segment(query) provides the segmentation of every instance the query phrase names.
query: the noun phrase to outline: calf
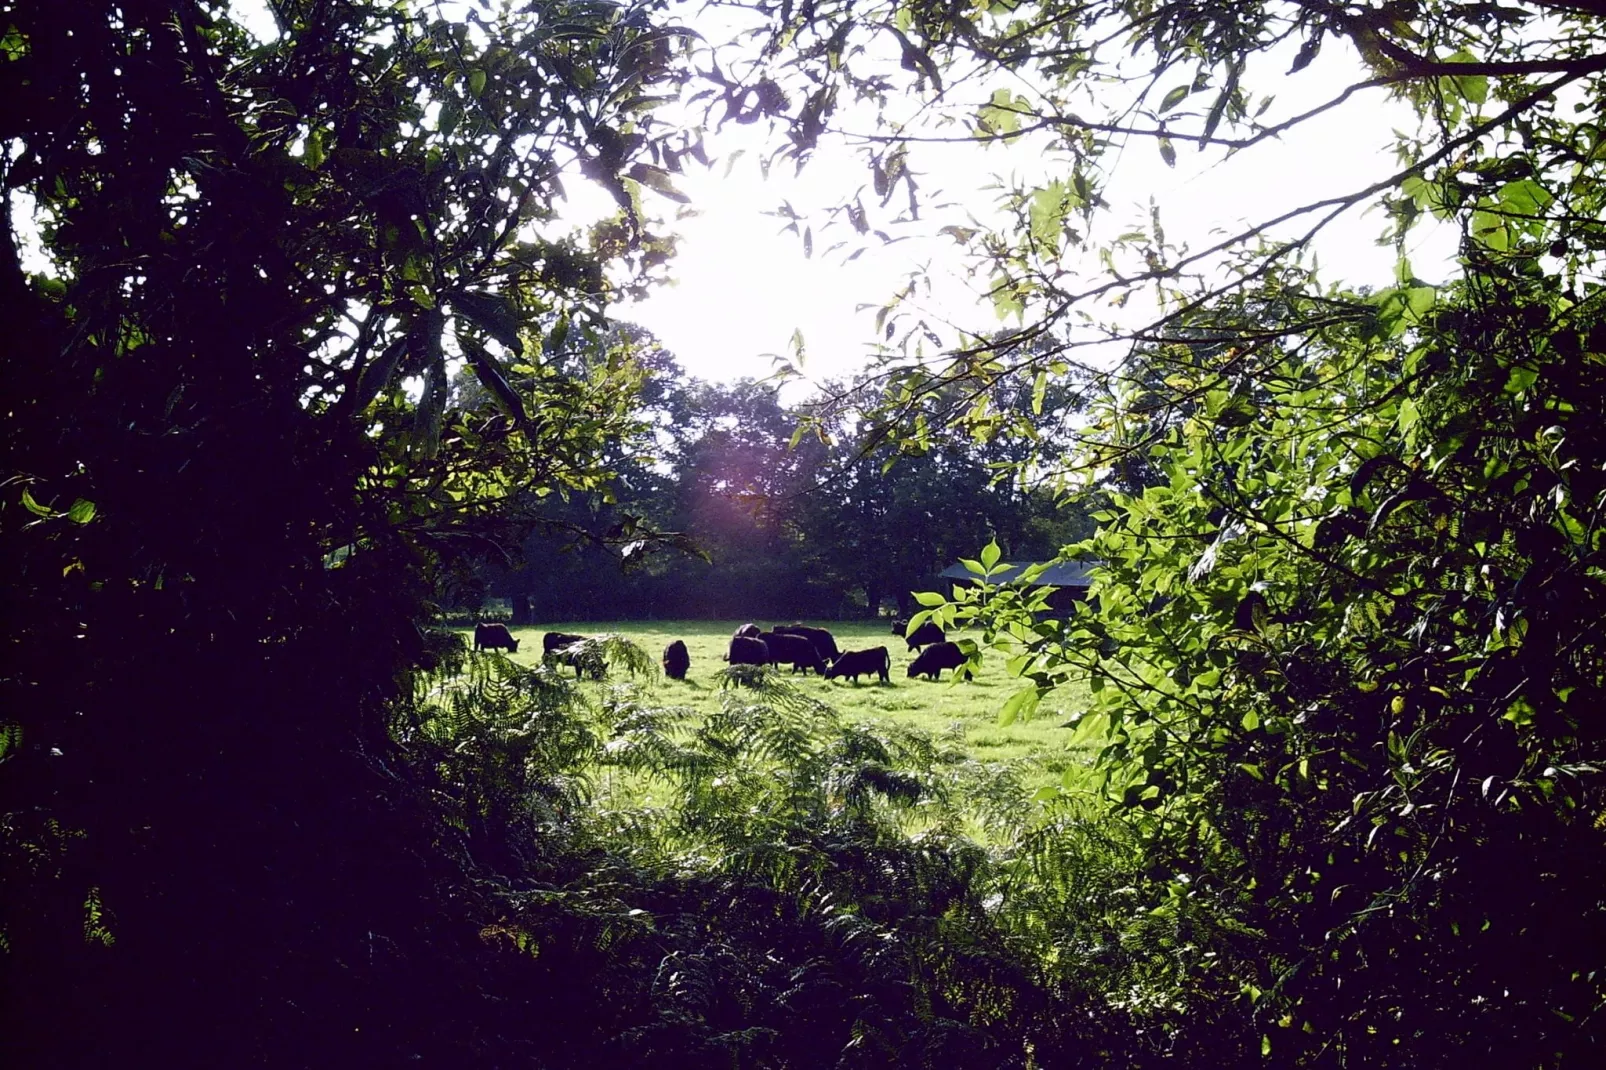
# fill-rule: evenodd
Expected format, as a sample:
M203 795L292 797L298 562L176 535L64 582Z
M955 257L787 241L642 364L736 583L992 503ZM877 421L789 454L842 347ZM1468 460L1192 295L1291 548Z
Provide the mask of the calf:
M791 664L794 672L811 669L822 675L826 672L827 666L813 642L804 636L774 632L761 633L760 639L768 648L770 661L776 664L786 662Z
M956 643L943 641L937 642L921 652L909 666L907 675L911 678L921 675L927 675L930 680L937 680L942 669L952 669L957 670L966 663L967 659Z
M475 627L474 646L475 650L494 649L506 649L513 653L517 652L520 641L513 637L505 625L498 623L477 623Z
M791 626L774 628L775 633L801 636L808 639L814 646L823 660L829 661L839 657L840 651L831 633L827 630L795 624Z
M683 641L675 640L666 647L662 659L663 668L667 676L676 680L683 680L687 674L690 662L688 649Z
M907 630L908 618L898 617L892 619L891 624L891 634L903 636Z
M885 646L879 646L866 650L842 653L832 664L825 674L826 679L849 677L857 685L859 676L878 672L882 683L889 683L890 655Z
M764 666L769 664L771 660L768 648L762 639L744 636L733 636L725 660L732 665L742 664Z
M907 646L909 650L915 650L931 644L944 642L946 637L942 629L934 623L928 620L920 625L912 634L907 636Z

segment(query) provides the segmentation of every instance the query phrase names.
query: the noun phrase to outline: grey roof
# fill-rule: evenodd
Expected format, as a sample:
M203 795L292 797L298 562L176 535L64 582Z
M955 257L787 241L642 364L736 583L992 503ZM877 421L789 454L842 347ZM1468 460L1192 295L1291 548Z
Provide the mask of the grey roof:
M1091 583L1090 571L1103 562L1088 560L1062 562L1051 565L1037 578L1034 585L1056 587L1088 587ZM1008 570L989 578L989 582L996 584L1011 582L1035 562L1006 562ZM958 580L977 580L977 576L960 564L954 564L940 573L943 578Z

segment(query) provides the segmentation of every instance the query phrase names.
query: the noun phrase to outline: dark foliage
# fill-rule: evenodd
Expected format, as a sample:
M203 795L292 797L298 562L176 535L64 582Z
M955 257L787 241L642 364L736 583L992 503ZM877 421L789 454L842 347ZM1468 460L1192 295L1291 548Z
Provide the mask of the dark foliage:
M1045 559L1092 531L1085 507L1067 507L1045 488L994 480L995 453L965 436L954 436L928 455L902 457L890 469L868 430L843 413L833 418L829 446L814 434L798 439L800 423L814 426L827 401L783 408L772 389L748 382L724 387L685 379L669 356L655 349L646 420L658 430L655 457L620 457L604 503L593 497L543 504L544 526L522 544L522 561L512 566L490 557L461 595L476 606L486 594L528 607L524 622L655 617L843 619L874 614L890 600L908 609L909 591L938 585L937 573L994 536L1017 558ZM643 539L645 531L676 531L677 543Z
M432 13L369 5L278 3L279 40L257 44L221 12L193 3L24 4L0 13L1 312L7 324L4 500L0 504L7 642L0 674L3 983L0 1058L9 1066L176 1065L469 1065L507 1058L499 1010L484 984L483 900L390 732L389 710L415 667L451 655L420 630L429 593L457 551L518 530L518 516L496 507L509 485L596 486L598 442L629 433L630 367L511 360L561 319L582 351L606 249L505 243L521 221L546 215L555 189L549 154L567 145L615 188L647 141L619 139L616 84L664 82L674 45L642 10L545 5L509 15L479 39ZM442 335L453 335L485 387L482 407L447 404ZM31 196L37 234L14 228L19 193ZM37 239L50 266L27 275L23 251ZM569 92L597 125L576 129ZM551 19L569 20L573 35L547 40Z

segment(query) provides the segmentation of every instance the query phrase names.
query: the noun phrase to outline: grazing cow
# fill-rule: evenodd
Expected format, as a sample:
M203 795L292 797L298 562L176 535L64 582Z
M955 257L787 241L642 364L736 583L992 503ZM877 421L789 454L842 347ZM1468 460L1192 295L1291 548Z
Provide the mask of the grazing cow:
M591 637L557 632L548 632L543 635L544 656L549 656L561 663L574 668L578 679L588 671L594 679L602 679L606 671L606 664L599 650L570 650L574 645L588 642Z
M548 632L543 635L543 653L551 653L555 650L575 643L584 641L589 637L558 632Z
M669 644L665 649L662 659L663 668L667 676L676 680L682 680L686 677L690 663L689 653L684 642L677 639Z
M494 649L506 649L514 653L518 652L519 640L513 637L505 625L498 623L477 623L475 627L474 646L475 650Z
M824 676L827 666L813 642L804 636L774 632L765 632L759 637L768 647L770 661L775 664L784 662L792 664L794 672L811 669Z
M908 618L896 617L891 620L891 634L903 636L907 630Z
M787 634L805 637L814 645L822 659L829 661L839 657L840 651L831 633L824 629L795 624L787 627L777 627L773 630L778 634Z
M725 660L732 665L742 664L764 666L769 664L771 660L768 647L762 639L739 635L732 637Z
M920 625L912 635L907 636L907 645L909 650L914 650L931 644L944 642L946 637L942 629L934 623L928 620Z
M921 675L927 675L930 680L937 680L942 669L952 669L957 670L966 663L967 659L956 643L943 641L935 643L920 653L909 666L907 675L911 678Z
M758 638L761 634L761 629L755 623L747 623L737 628L732 637L753 638Z
M890 655L885 646L878 646L867 650L842 653L832 664L825 674L826 680L849 676L856 686L860 675L879 674L882 683L889 683Z

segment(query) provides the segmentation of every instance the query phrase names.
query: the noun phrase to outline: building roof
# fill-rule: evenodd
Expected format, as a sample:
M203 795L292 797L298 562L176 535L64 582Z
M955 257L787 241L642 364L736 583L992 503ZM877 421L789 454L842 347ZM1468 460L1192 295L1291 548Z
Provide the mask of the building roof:
M1054 587L1088 587L1091 583L1090 571L1102 562L1088 560L1060 562L1050 565L1036 580L1034 585ZM990 578L989 582L996 584L1012 582L1028 568L1039 562L1006 562L1007 570ZM961 564L954 564L940 573L943 578L974 581L979 578Z

